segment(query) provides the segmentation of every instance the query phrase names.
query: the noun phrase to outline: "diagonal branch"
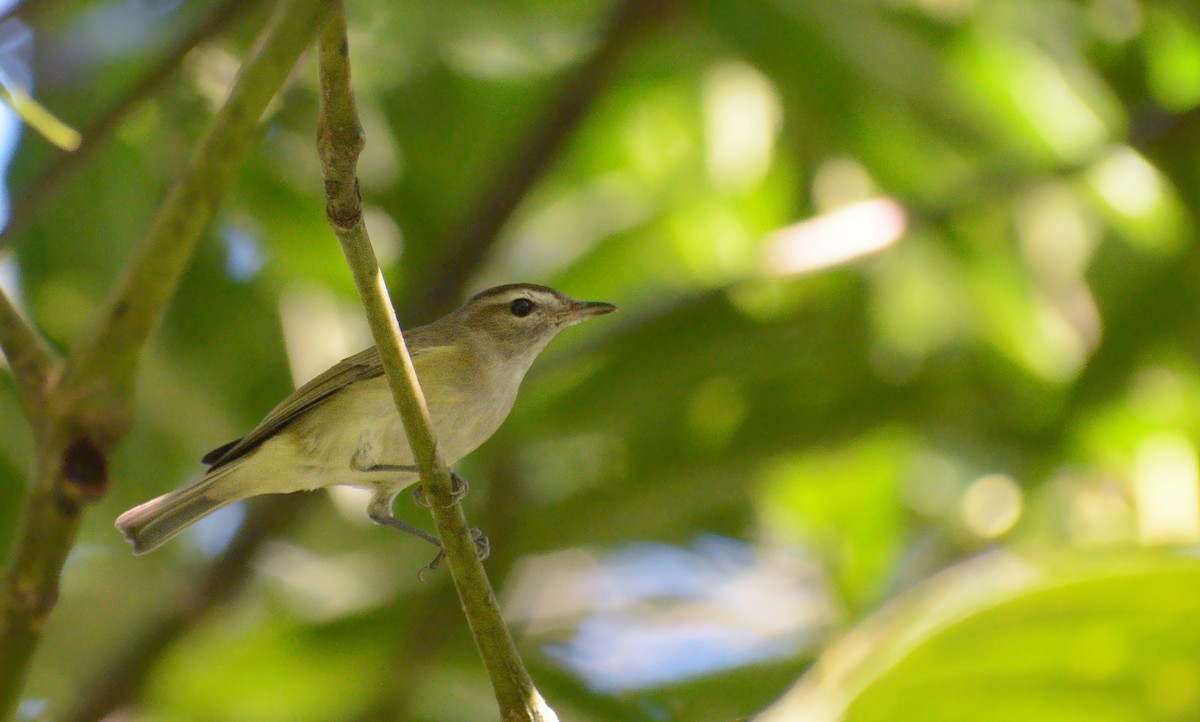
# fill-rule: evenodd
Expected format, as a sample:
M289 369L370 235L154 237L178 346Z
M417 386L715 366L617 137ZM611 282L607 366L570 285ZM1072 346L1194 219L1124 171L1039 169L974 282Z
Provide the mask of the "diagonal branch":
M45 420L36 430L37 448L33 479L20 517L13 554L0 589L0 718L9 718L17 704L28 665L56 599L60 574L78 531L84 507L100 498L106 489L108 456L128 428L133 378L141 348L163 312L251 142L255 126L327 11L327 0L282 0L256 51L245 62L227 100L141 240L111 296L91 326L91 332L75 344L47 406Z
M254 137L253 131L266 107L291 70L327 7L316 0L288 0L278 10L271 30L243 68L227 100L194 153L179 182L175 184L134 251L134 255L89 334L73 350L63 382L81 386L100 379L125 391L132 380L137 351L152 331L217 210L225 190L231 184Z
M320 66L322 101L318 140L328 198L327 214L342 247L360 295L391 391L420 472L421 486L427 492L434 521L466 617L492 683L503 720L539 722L557 719L533 685L522 663L475 548L463 510L455 497L449 471L438 449L426 404L365 228L355 168L364 141L353 98L344 14L340 4L320 33Z
M27 416L35 429L39 427L45 408L46 399L52 375L57 372L60 361L44 340L20 313L7 293L0 289L0 348L9 364L17 390Z
M98 117L82 130L82 144L73 152L59 154L36 178L13 205L7 224L0 233L0 245L5 244L33 218L47 200L53 198L58 188L76 174L96 151L103 147L129 113L164 85L174 74L190 52L205 41L219 34L242 14L261 4L263 0L226 0L171 48L135 83ZM29 12L27 2L10 12Z
M382 668L388 682L379 689L379 695L356 720L360 722L393 718L404 718L411 715L414 697L426 682L432 670L438 668L442 660L432 650L444 648L442 642L450 638L455 626L453 592L445 587L440 587L421 597L405 615L412 628L421 631L398 639ZM482 474L487 481L487 500L482 506L479 520L491 540L500 542L488 559L488 567L502 579L511 568L516 557L512 546L503 542L512 536L520 501L515 473L510 459L506 457L490 464Z
M243 584L215 586L211 579L232 576L244 578L252 561L274 532L248 518L225 553L209 564L198 580L179 591L179 602L168 606L161 619L149 622L120 655L99 665L95 679L80 695L79 703L62 717L65 722L96 722L135 698L143 677L180 636L223 602L243 588ZM551 103L544 116L514 152L498 188L531 187L552 165L566 143L537 137L546 134L566 136L579 119L571 120L560 108L574 105L581 119L604 91L601 86L610 80L613 74L603 68L615 65L619 58L607 54L613 45L628 51L629 43L613 36L630 34L633 30L626 23L611 21L595 53L604 57L589 58L585 64L589 71L581 70L562 85L561 97ZM455 268L455 278L444 280L439 296L443 310L463 293L466 282L498 238L498 233L518 204L513 201L501 204L490 198L494 191L489 186L474 205L475 209L493 208L485 213L493 220L485 224L477 218L485 214L481 209L465 219L461 227L473 229L458 240L472 247L460 253L465 262ZM279 517L279 526L293 521L304 506L292 495L264 498L257 513ZM401 305L406 319L432 313L426 299L410 297ZM397 680L397 697L384 702L390 711L404 710L405 685ZM637 0L628 0L613 17L627 17ZM202 604L193 608L183 601L201 598ZM434 595L426 609L434 608L440 596ZM132 682L132 688L126 689L126 681ZM495 522L487 524L491 532ZM144 640L157 640L153 645Z

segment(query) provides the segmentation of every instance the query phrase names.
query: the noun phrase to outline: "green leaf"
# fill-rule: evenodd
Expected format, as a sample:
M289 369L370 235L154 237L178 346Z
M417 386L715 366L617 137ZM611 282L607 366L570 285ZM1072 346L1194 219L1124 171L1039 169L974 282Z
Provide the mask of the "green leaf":
M1076 557L1031 562L998 553L944 572L899 598L834 643L785 699L759 717L760 722L783 720L874 722L901 720L908 722L963 719L980 720L1159 722L1194 720L1200 712L1200 627L1193 623L1200 611L1200 560L1189 556L1107 557L1103 562Z

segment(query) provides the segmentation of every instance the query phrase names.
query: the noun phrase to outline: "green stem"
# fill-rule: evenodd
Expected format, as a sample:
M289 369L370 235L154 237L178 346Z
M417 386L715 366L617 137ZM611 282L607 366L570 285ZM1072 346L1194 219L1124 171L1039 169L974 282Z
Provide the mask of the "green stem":
M449 471L438 449L428 410L364 224L355 167L364 141L353 98L344 15L339 4L320 34L320 69L323 100L317 140L323 166L327 196L327 214L342 247L363 304L391 391L406 431L461 604L495 692L502 720L540 722L558 719L539 694L522 663L479 558L463 511L455 499Z
M37 455L30 489L20 516L14 550L0 590L0 719L11 717L18 704L27 669L57 595L60 573L76 537L85 505L102 497L108 483L108 456L126 431L132 407L131 393L138 356L178 284L252 140L255 126L322 20L329 4L324 0L283 0L251 57L245 62L229 97L139 243L109 299L89 328L93 330L77 342L65 362L62 378L49 396L44 421L37 428Z

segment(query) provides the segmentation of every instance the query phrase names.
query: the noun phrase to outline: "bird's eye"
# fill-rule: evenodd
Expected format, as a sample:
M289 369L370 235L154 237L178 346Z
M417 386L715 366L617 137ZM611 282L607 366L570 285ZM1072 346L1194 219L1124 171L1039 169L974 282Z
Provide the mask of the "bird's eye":
M529 315L534 309L534 304L531 300L522 297L512 301L510 305L510 310L513 315L519 317L524 317Z

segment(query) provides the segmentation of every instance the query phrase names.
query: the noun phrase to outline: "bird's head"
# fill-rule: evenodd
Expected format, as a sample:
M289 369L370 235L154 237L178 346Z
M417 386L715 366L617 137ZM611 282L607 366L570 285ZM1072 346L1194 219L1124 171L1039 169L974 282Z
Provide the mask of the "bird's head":
M615 311L616 307L610 303L578 301L552 288L528 283L516 283L494 287L481 292L472 297L452 315L498 355L503 358L526 358L530 361L563 329L593 317Z

